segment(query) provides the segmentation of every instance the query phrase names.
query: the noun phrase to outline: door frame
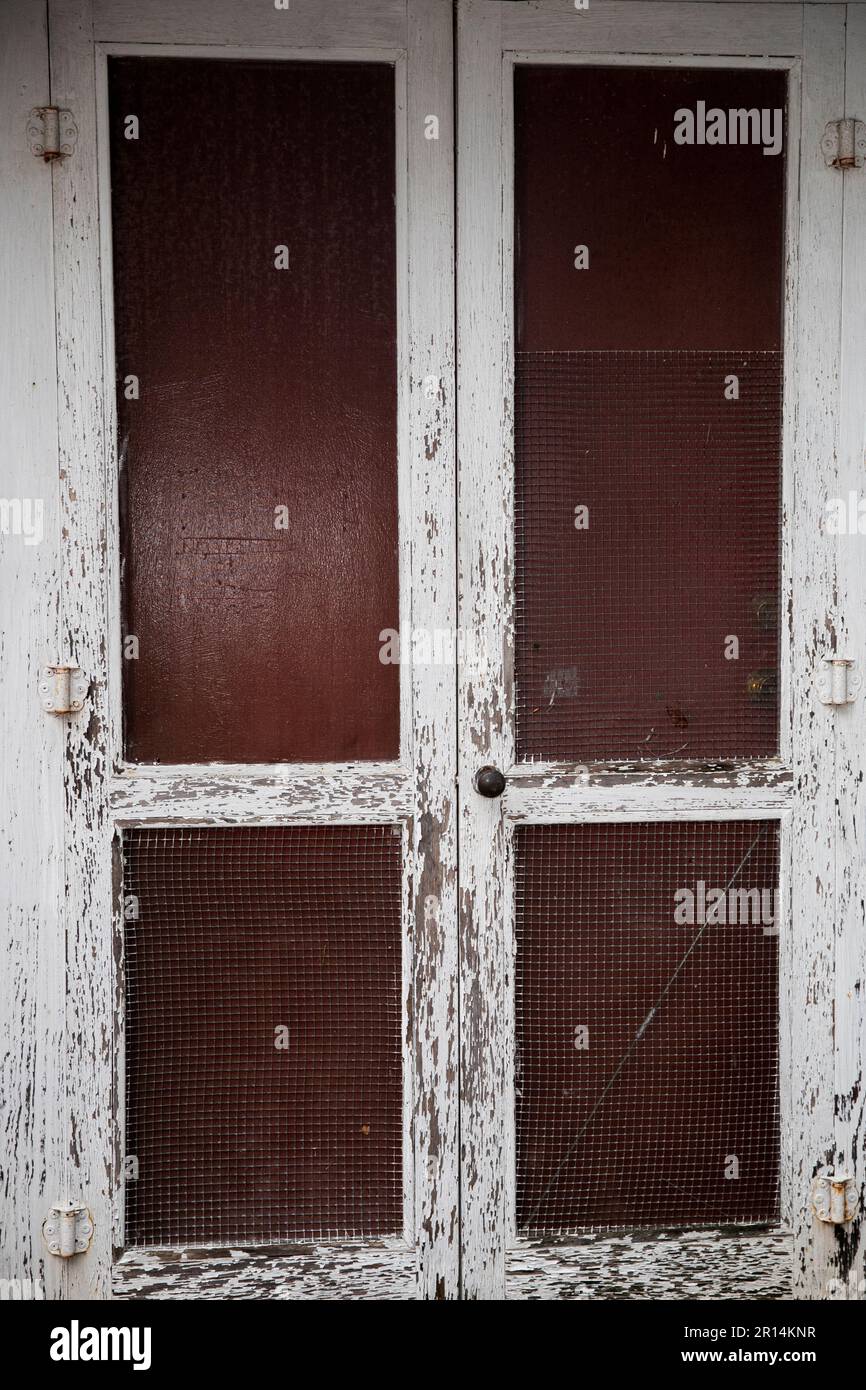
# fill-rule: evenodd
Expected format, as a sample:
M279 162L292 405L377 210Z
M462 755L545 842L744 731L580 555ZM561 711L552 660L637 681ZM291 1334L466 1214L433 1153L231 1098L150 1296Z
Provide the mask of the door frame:
M843 190L847 178L825 167L819 144L826 124L845 112L845 6L790 3L606 3L579 12L561 0L512 5L493 0L458 0L458 455L460 622L479 625L484 668L463 674L460 692L461 1021L464 1289L466 1297L629 1297L637 1284L648 1298L823 1297L845 1263L833 1226L811 1220L810 1180L835 1162L833 1009L838 987L831 965L840 940L848 941L848 980L855 981L857 912L836 913L836 728L846 728L855 761L850 710L830 716L814 695L815 669L840 629L836 545L823 531L825 500L840 494L835 432L840 354ZM516 764L514 735L513 518L513 67L525 63L780 67L790 73L786 236L784 485L781 613L791 615L781 635L781 757L721 774L699 764L655 764L640 772L616 765ZM513 987L512 826L540 822L737 819L777 819L781 833L780 928L781 1219L777 1228L754 1233L674 1232L636 1242L626 1233L544 1241L518 1238L514 1228ZM471 779L484 762L503 768L508 782L501 802L480 799ZM862 1008L848 1006L851 1029L862 1028ZM860 403L848 435L864 434ZM863 1105L852 1090L850 1105L859 1117Z
M398 420L401 628L455 631L452 22L450 0L298 0L286 12L260 6L254 14L230 0L178 6L171 0L49 0L51 100L75 113L79 134L75 157L52 164L59 396L63 650L90 680L86 710L68 725L66 776L66 1106L70 1127L64 1195L87 1202L96 1228L89 1252L65 1263L65 1297L451 1298L459 1293L458 1207L456 829L452 809L455 706L454 667L401 663L401 754L393 763L151 766L124 764L120 731L120 624L107 109L107 53L320 60L374 60L394 63L397 100ZM240 1250L123 1251L123 906L118 837L125 826L330 824L403 824L404 1231L402 1237ZM425 139L425 116L439 117L439 140Z

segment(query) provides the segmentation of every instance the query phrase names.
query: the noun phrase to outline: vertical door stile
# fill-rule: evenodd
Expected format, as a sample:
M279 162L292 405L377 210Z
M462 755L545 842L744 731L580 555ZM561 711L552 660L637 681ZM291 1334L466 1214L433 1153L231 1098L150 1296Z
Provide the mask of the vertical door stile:
M42 667L59 659L59 505L51 173L42 161L33 158L23 138L23 110L50 90L45 7L18 3L0 8L0 183L6 192L0 210L0 244L3 263L2 364L0 368L0 434L4 440L2 493L32 504L32 535L4 535L0 544L0 589L5 607L3 669L6 686L2 715L3 755L0 770L5 831L0 859L0 917L4 930L0 1040L4 1120L0 1140L0 1169L4 1172L0 1280L23 1281L31 1297L55 1300L63 1294L64 1263L48 1255L40 1229L48 1208L59 1198L66 1168L62 1050L65 980L62 918L64 813L65 721L46 716L37 694Z
M53 164L62 539L62 632L66 655L74 658L89 683L84 716L67 721L65 891L67 994L65 1045L68 1191L62 1195L96 1208L95 1232L89 1251L69 1262L68 1298L110 1297L112 1198L117 1175L111 1095L116 1025L112 944L112 865L106 765L108 630L104 560L107 544L102 382L101 303L96 177L95 86L91 0L49 0L52 101L75 112L79 131L78 157Z
M410 341L408 383L411 414L411 520L414 629L453 632L456 627L456 539L454 303L452 24L448 0L408 0L408 124ZM459 1123L457 883L457 823L454 778L456 676L453 665L412 665L413 771L416 803L412 826L412 920L408 945L414 950L415 970L411 1016L414 1022L414 1122L415 1228L420 1298L455 1299L459 1292Z
M834 1134L833 1022L835 923L837 907L836 869L835 744L839 717L816 702L815 684L822 659L838 644L838 611L834 602L835 582L834 543L823 528L825 498L838 495L837 454L837 395L839 376L840 263L843 178L831 179L821 154L820 139L827 122L837 118L844 104L844 33L842 6L804 6L804 31L797 329L795 394L797 421L794 461L794 513L786 519L793 532L794 557L789 631L792 653L792 756L796 794L792 825L792 890L790 992L781 1002L783 1023L791 1029L792 1121L792 1196L795 1297L826 1297L826 1285L834 1270L835 1229L812 1218L809 1196L812 1177L833 1162Z
M866 988L866 932L863 927L866 896L866 744L862 693L851 707L839 711L837 720L838 816L835 1021L836 1170L854 1176L861 1194L866 1176L864 1165L864 1067L866 1063L866 1030L864 1026L864 992ZM852 658L861 673L866 661L866 520L861 519L866 453L866 398L862 389L866 359L866 170L854 170L842 175L843 219L842 325L838 490L835 495L848 522L838 539L840 613L838 654ZM853 1222L839 1231L835 1248L832 1297L862 1300L866 1294L862 1204ZM844 115L866 120L866 5L848 4Z
M459 618L461 630L472 632L475 661L461 675L459 726L461 999L461 1197L463 1236L462 1291L466 1299L497 1299L505 1295L505 1198L507 1055L503 1022L508 994L504 926L508 909L503 871L507 835L500 802L482 800L473 789L473 774L487 763L507 770L513 762L510 620L513 577L511 519L511 458L503 431L511 410L505 360L506 334L500 218L505 160L501 142L501 6L486 0L469 0L458 9L459 82L458 87L458 294Z

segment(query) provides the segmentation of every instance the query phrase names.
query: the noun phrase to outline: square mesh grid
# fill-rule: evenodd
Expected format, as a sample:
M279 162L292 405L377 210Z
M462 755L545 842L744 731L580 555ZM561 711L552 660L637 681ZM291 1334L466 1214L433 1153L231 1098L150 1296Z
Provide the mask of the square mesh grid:
M522 1234L565 1234L582 1230L761 1223L778 1217L779 1141L778 1056L778 828L775 822L592 824L516 828L516 1072L517 1222Z
M124 837L126 1032L126 1238L129 1246L266 1242L392 1234L402 1229L401 838L396 826L183 828L129 830Z
M518 755L525 760L747 759L774 756L778 749L778 710L782 361L780 352L658 351L518 352L516 388L516 670ZM737 378L738 399L726 399L726 380Z

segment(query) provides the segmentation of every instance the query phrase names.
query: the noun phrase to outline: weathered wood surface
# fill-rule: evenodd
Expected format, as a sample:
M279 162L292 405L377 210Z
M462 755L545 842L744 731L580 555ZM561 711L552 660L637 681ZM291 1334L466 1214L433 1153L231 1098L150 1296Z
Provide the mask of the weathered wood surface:
M790 1297L791 1248L798 1297L864 1296L860 1222L841 1233L811 1220L807 1190L814 1171L842 1162L863 1179L864 756L861 703L837 714L814 702L815 663L831 650L866 663L862 538L829 543L822 526L826 498L860 490L866 438L863 388L866 191L863 174L826 171L817 142L827 120L866 112L866 5L847 6L848 60L844 68L844 5L674 1L659 6L596 0L585 14L565 0L507 5L461 0L461 201L464 206L460 343L462 435L460 625L477 631L489 661L461 684L461 822L465 876L459 904L463 940L464 1290L467 1297ZM542 45L551 50L803 56L802 171L789 251L789 296L799 303L790 331L786 571L793 587L785 659L794 715L784 735L793 777L768 766L749 780L723 771L662 777L597 770L535 768L516 776L502 804L479 803L470 780L483 761L511 768L510 302L499 189L511 190L501 142L502 50ZM405 911L416 955L405 977L412 1071L413 1157L407 1171L407 1208L420 1236L417 1250L406 1244L274 1251L127 1253L114 1269L118 1297L453 1297L458 1285L455 821L452 775L453 669L413 672L414 771L342 769L323 785L310 771L254 770L248 783L224 769L110 775L108 692L112 623L103 558L115 543L112 457L105 444L99 251L91 0L50 0L52 101L74 107L80 133L77 157L47 169L26 150L23 118L49 95L44 7L19 3L2 7L0 171L17 191L0 209L15 267L4 283L3 328L13 346L0 358L0 406L8 456L3 495L44 496L45 539L37 547L0 537L3 590L19 620L3 633L4 806L10 807L0 883L9 944L0 1009L2 1084L8 1097L0 1130L4 1240L0 1277L40 1279L47 1297L110 1297L113 1205L119 1192L117 1109L122 1003L112 950L111 840L115 822L193 820L200 824L341 820L346 797L357 820L405 820L414 847ZM782 940L784 1117L784 1211L795 1233L609 1237L507 1249L513 1140L509 1130L509 853L506 820L779 814L785 826L783 884L795 910ZM419 557L412 622L433 628L453 625L453 344L450 337L449 0L409 0L408 105L404 147L413 204L401 234L415 275L407 304L405 423L413 469L408 504ZM248 46L406 48L405 0L301 1L254 24L235 0L94 0L98 39ZM83 1196L98 1218L92 1252L67 1264L44 1258L38 1227L51 1200ZM71 722L43 716L34 692L41 664L75 657L91 681L86 714ZM417 127L430 112L440 116L440 142L425 142ZM59 392L54 384L51 182ZM839 335L843 223L845 310ZM433 399L421 389L428 375L442 382Z
M514 821L534 823L571 823L588 820L658 820L679 819L722 820L778 817L793 804L793 787L743 789L676 786L602 788L581 786L579 782L551 787L530 787L520 779L510 783L503 796L505 812Z
M864 1088L866 1077L866 798L866 733L862 695L856 704L839 712L837 723L837 772L838 802L836 979L834 1004L836 1147L836 1166L855 1177L862 1194L866 1180L866 1122ZM843 310L839 423L839 500L866 498L866 395L863 376L866 363L866 184L860 170L842 175L844 212ZM866 533L838 538L840 608L839 655L851 655L861 673L866 665ZM846 114L866 118L866 5L848 5L845 97ZM863 1201L857 1217L837 1238L834 1254L836 1289L847 1298L866 1298Z
M110 779L111 809L118 823L279 824L288 818L313 824L351 823L385 824L400 821L411 813L413 802L412 774L398 767L342 767L332 765L297 768L291 771L271 767L258 769L158 768L151 773L135 770Z
M44 714L37 691L42 666L60 659L58 550L57 395L55 372L51 169L28 150L25 129L30 110L49 101L48 48L45 7L17 2L0 6L0 377L0 438L2 442L2 499L42 503L42 539L30 545L23 534L0 534L0 586L4 613L0 638L0 800L4 827L0 841L0 1279L20 1280L27 1295L56 1299L63 1290L63 1265L46 1254L40 1226L51 1204L62 1195L65 1103L61 1051L65 983L63 925L59 909L63 892L63 771L66 720Z
M511 648L510 626L513 577L510 470L506 452L511 403L506 367L507 340L503 288L501 95L500 7L473 1L459 7L458 52L458 224L460 239L458 277L459 625L472 632L481 658L474 669L460 672L459 726L461 1001L461 1200L463 1235L463 1294L469 1299L502 1298L505 1284L508 1046L504 926L509 904L505 826L500 802L481 799L472 787L475 771L489 763L505 769L513 763Z
M411 501L407 579L411 576L413 630L456 630L454 255L452 21L450 0L408 0L408 103L406 132L408 164L407 272L406 279L410 353L409 372ZM414 976L411 1004L414 1099L412 1134L418 1293L423 1298L452 1299L458 1296L460 1261L458 1144L459 1128L457 872L457 825L454 798L454 751L456 744L456 687L453 666L421 665L412 667L412 743L410 755L414 781L407 957L412 953ZM429 114L439 117L438 141L426 138L425 127Z
M108 1296L113 1246L122 1240L123 1068L121 928L112 876L111 844L118 826L129 824L250 824L403 823L407 826L404 919L405 1212L414 1293L429 1298L454 1297L458 1291L456 826L453 799L455 687L453 666L404 667L402 764L299 768L123 768L118 692L116 452L113 441L109 184L105 162L104 55L94 64L94 40L212 45L219 56L275 45L288 55L307 45L321 58L395 50L398 133L397 223L399 272L401 620L423 630L455 630L454 450L452 18L450 0L332 0L251 11L232 3L176 5L100 0L51 0L52 72L58 100L77 111L79 150L55 175L55 249L58 265L58 359L61 389L60 447L64 481L64 630L67 643L90 680L87 716L70 731L67 767L68 1111L75 1123L70 1139L70 1183L98 1212L92 1249L71 1267L70 1288L78 1298ZM367 1271L364 1253L350 1244L337 1260L341 1271ZM310 1253L299 1273L301 1290L313 1288ZM439 116L439 140L425 138L429 114ZM390 1286L403 1290L403 1252ZM327 1293L331 1255L321 1265ZM103 261L100 276L99 189Z
M112 873L107 785L107 669L109 653L105 573L107 537L106 451L103 424L103 379L100 256L96 175L96 112L90 0L49 0L52 100L74 111L80 136L74 158L53 164L54 245L57 322L58 427L62 525L61 628L64 654L74 660L88 681L87 704L81 716L68 721L65 764L66 860L65 928L67 973L66 1026L63 1050L67 1082L67 1191L63 1195L86 1202L94 1214L95 1233L88 1252L67 1262L69 1298L104 1298L110 1293L111 1217L116 1175L115 1130L112 1109L115 1052L119 1015L112 944Z
M791 487L786 488L784 518L793 599L783 592L780 611L789 613L784 639L790 643L791 685L789 741L797 791L790 829L783 842L783 870L787 864L791 894L790 930L780 932L782 995L782 1078L790 1077L790 1105L783 1099L783 1218L789 1215L794 1231L795 1292L799 1298L822 1298L833 1273L834 1229L813 1219L808 1204L812 1176L833 1159L834 1134L833 1015L837 860L835 790L835 739L839 715L816 700L815 683L821 659L836 649L839 625L834 547L823 528L825 497L836 495L843 177L830 178L815 135L844 108L844 9L805 6L799 202L795 261L788 266L797 311L787 348L793 372L787 379L795 411L793 457L787 460Z
M95 34L98 41L273 46L402 48L405 42L406 0L305 0L290 0L289 8L277 10L272 2L252 6L243 0L136 0L94 0Z
M285 1251L280 1249L129 1251L116 1262L114 1270L114 1297L120 1299L187 1299L220 1301L237 1299L367 1301L413 1300L418 1296L415 1253L409 1246L384 1242L369 1246L311 1244Z
M535 1244L513 1250L508 1257L508 1298L530 1300L719 1300L791 1300L791 1236L783 1232L738 1233L721 1231L595 1237L562 1244Z
M842 232L841 178L828 182L819 143L825 124L844 108L844 6L594 4L584 13L556 0L501 6L486 0L461 0L458 62L461 122L458 202L462 235L458 282L458 371L461 624L478 629L487 652L484 670L465 679L461 690L461 928L463 943L463 1130L464 1288L468 1297L502 1297L508 1290L502 1235L512 1220L511 1050L510 823L670 818L719 819L764 816L782 821L781 1033L783 1141L782 1218L796 1220L797 1288L803 1297L825 1297L834 1268L832 1231L815 1228L807 1203L811 1176L834 1157L833 1035L836 839L834 795L836 716L816 704L814 685L819 659L834 648L838 631L834 555L821 530L825 500L835 489ZM649 770L514 767L511 722L511 274L512 238L511 103L501 78L510 48L525 58L582 62L592 53L657 55L653 61L712 62L714 54L760 66L771 56L792 70L792 164L789 182L783 610L790 615L783 641L782 686L791 721L782 727L782 762L731 774L730 770L674 769L670 778ZM490 761L511 771L502 803L481 803L470 782L476 768ZM717 1297L723 1297L726 1252L706 1268L705 1293L718 1273ZM651 1241L634 1255L651 1269L655 1258ZM803 165L796 167L802 113Z
M802 6L798 3L736 3L730 0L719 3L689 3L684 0L654 4L643 0L591 0L588 9L577 11L572 0L523 0L502 5L503 46L508 50L578 49L584 53L648 53L798 55L802 40Z
M650 1238L633 1235L588 1237L565 1244L522 1243L507 1255L509 1300L694 1299L782 1300L791 1298L791 1236L781 1231L749 1232L654 1233ZM114 1291L117 1298L198 1299L253 1298L287 1299L328 1298L339 1300L404 1300L415 1297L412 1251L389 1243L359 1248L312 1245L289 1250L129 1251L115 1265Z

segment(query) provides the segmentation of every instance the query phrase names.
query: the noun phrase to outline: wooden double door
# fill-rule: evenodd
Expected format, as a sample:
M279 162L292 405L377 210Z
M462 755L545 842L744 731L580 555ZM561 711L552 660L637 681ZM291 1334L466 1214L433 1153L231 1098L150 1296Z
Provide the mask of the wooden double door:
M866 654L859 504L866 418L860 390L866 178L835 122L866 115L866 17L860 4L497 2L444 0L292 0L291 5L53 0L44 32L21 4L5 20L77 130L72 151L26 174L51 183L53 288L29 332L57 332L56 466L44 547L16 583L59 584L58 605L41 620L41 661L81 672L84 708L40 725L42 822L24 848L28 879L39 866L43 910L33 1002L47 1159L12 1220L50 1297L368 1298L849 1297L863 1289L858 1220L822 1220L823 1178L862 1180L863 762L861 670ZM44 1253L33 1216L58 1199L88 1208L94 1227L88 1250L63 1261Z

